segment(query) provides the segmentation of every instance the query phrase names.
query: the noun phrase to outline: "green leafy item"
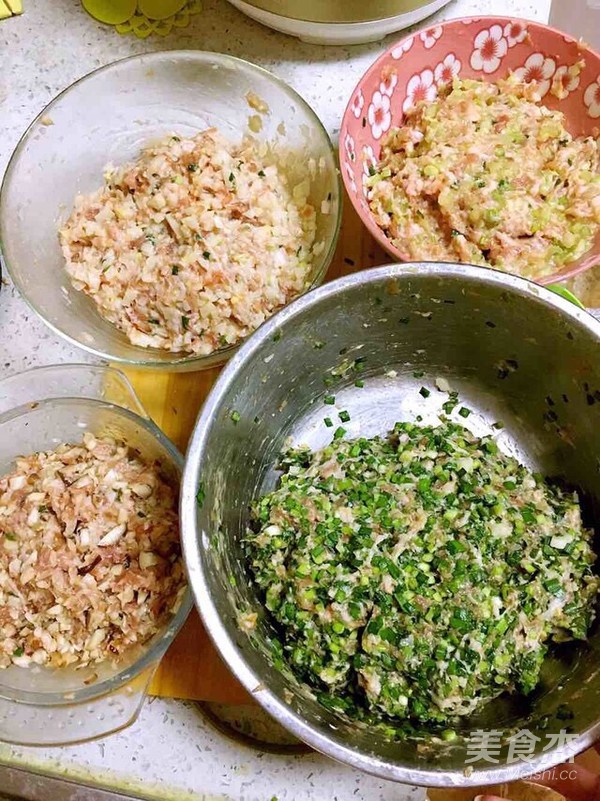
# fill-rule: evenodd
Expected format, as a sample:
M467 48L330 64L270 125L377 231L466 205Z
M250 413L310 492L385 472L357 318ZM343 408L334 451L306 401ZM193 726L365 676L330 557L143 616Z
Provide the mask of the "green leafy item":
M462 426L447 421L436 428L399 422L387 437L345 439L339 427L331 444L319 451L297 449L284 454L279 488L255 503L245 545L248 562L277 636L278 656L330 708L355 716L400 721L446 723L471 712L504 691L529 693L538 683L542 664L551 640L584 639L591 623L598 582L592 569L591 533L582 526L577 496L551 486L499 450L492 438L476 438Z

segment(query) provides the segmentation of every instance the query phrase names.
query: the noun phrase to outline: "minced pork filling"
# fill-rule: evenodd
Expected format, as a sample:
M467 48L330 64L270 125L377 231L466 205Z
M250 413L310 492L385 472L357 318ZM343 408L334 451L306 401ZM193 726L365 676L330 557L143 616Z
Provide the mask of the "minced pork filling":
M87 432L80 443L59 445L55 450L18 457L11 473L0 476L0 667L42 665L53 667L80 666L105 660L117 662L130 647L150 640L178 608L187 585L179 543L178 492L161 477L160 466L143 460L122 442Z
M303 291L309 282L313 258L322 246L315 242L316 210L308 203L308 180L292 187L281 169L266 158L266 147L249 138L237 146L226 140L215 128L188 138L172 135L145 149L135 163L106 170L104 186L92 194L78 197L72 212L59 234L67 270L75 287L92 297L101 315L120 329L134 345L202 355L232 345L256 329L269 316Z
M398 422L389 436L346 440L339 437L320 451L297 449L284 455L280 487L256 502L246 544L249 565L273 627L273 651L278 664L287 664L298 678L312 686L325 705L352 714L368 711L384 718L442 722L473 712L478 706L506 691L528 693L537 685L549 642L586 638L598 588L590 532L583 527L577 495L553 487L512 458L500 453L492 438L479 439L459 425L444 421L438 428Z
M522 84L511 78L494 83L456 79L441 89L438 98L431 102L423 101L407 112L402 127L392 129L382 141L380 162L368 179L370 208L378 225L407 259L464 262L493 267L534 279L550 275L585 254L592 246L600 221L600 144L594 137L574 137L566 130L564 114L541 105L534 84Z

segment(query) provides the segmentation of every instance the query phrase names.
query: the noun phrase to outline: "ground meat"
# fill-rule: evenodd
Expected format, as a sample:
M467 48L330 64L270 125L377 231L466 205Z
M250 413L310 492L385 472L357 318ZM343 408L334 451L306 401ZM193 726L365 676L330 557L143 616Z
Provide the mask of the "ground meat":
M254 331L265 319L304 290L309 282L313 257L323 246L315 242L316 214L307 199L309 182L291 188L283 171L267 158L266 148L251 139L234 146L213 128L188 139L173 135L144 150L136 163L106 170L104 187L90 195L77 197L72 214L59 232L67 270L75 287L92 297L101 315L122 330L134 345L203 355L232 344Z
M123 443L85 433L82 444L64 444L52 451L17 458L13 472L0 477L0 666L40 664L58 667L74 664L83 665L108 659L115 660L133 645L147 642L177 609L185 591L185 576L179 544L177 491L161 477L158 465L146 463Z
M366 179L370 207L377 223L408 260L435 260L472 263L489 266L534 279L550 275L591 249L600 221L600 146L593 137L574 138L566 131L564 115L540 104L535 84L521 84L514 77L494 83L457 79L441 88L437 100L420 102L407 112L402 127L391 130L382 141L381 160Z

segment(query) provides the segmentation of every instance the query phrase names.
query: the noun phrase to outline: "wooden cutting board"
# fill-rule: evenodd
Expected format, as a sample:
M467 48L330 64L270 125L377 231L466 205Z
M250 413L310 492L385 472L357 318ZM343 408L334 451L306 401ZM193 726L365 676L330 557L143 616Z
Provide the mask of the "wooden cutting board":
M150 689L151 694L166 697L236 703L253 701L221 661L202 625L198 614L195 609L162 661ZM132 370L125 370L149 415L171 440L184 452L199 410L219 373L219 368L193 373L166 373ZM392 260L377 245L361 223L349 201L345 197L344 220L336 253L326 279L330 280L361 269L388 263ZM600 306L600 267L586 275L585 280L575 280L568 285L588 306Z

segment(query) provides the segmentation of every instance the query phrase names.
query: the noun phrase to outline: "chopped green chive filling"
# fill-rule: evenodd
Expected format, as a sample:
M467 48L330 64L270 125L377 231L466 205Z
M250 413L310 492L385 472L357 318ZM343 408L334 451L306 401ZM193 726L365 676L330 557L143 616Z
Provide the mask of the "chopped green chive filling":
M313 689L322 704L335 711L385 726L429 722L439 725L439 737L450 742L457 736L451 723L503 692L531 692L538 682L542 663L552 640L586 639L599 583L592 570L595 557L591 547L591 532L583 528L577 496L545 483L543 479L501 452L490 438L477 438L460 425L447 421L436 427L398 422L387 437L344 439L345 429L338 426L329 445L314 453L305 448L287 452L282 458L280 487L255 503L245 545L249 565L270 616L274 665L280 669L286 666Z

